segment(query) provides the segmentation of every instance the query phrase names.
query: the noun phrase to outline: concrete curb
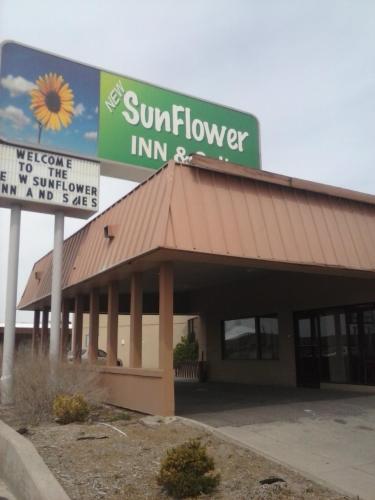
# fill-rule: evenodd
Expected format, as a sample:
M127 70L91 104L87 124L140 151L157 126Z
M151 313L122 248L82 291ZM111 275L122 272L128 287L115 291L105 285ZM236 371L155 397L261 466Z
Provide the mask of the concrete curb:
M259 455L288 469L305 477L305 478L314 482L337 493L341 494L351 499L361 500L359 496L353 496L353 494L339 488L331 483L303 470L292 466L285 461L283 461L276 459L267 453L263 452L256 448L244 443L239 440L227 435L218 429L207 424L188 418L178 416L177 419L181 422L185 424L205 431L226 442L251 451L254 453Z
M18 500L69 500L68 496L46 465L31 442L19 434L13 429L0 420L0 476L6 483Z

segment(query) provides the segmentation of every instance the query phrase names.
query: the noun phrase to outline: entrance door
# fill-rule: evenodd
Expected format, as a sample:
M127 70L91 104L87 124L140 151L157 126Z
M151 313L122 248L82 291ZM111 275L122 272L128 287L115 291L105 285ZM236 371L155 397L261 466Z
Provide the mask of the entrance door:
M363 338L362 342L363 350L363 376L365 384L375 385L375 310L372 308L363 311L362 323L363 327Z
M312 316L297 317L296 355L297 367L297 386L320 388L319 359L319 346L316 319Z

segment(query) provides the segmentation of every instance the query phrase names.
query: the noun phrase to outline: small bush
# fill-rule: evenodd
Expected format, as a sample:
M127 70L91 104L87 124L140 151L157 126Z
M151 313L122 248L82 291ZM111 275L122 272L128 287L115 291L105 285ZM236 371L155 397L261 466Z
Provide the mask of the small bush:
M67 424L73 422L80 422L84 421L87 417L89 413L89 407L86 401L81 394L74 394L73 396L67 395L59 395L54 399L53 404L53 414L59 423L63 424Z
M192 439L167 451L166 457L162 461L160 472L157 478L158 484L164 488L168 494L176 498L182 498L211 493L218 485L220 481L220 474L214 474L214 460L207 453L206 446L202 445L199 439Z
M187 337L182 336L180 342L175 346L173 354L174 362L174 367L178 367L182 363L188 361L198 361L199 349L198 342L194 339L191 340Z

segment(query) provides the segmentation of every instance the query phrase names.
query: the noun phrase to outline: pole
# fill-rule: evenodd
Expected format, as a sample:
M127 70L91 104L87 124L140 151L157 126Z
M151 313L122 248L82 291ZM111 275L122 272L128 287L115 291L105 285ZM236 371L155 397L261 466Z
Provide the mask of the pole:
M9 240L8 261L7 277L6 300L4 336L2 366L1 387L1 400L3 404L8 404L12 403L12 390L14 357L16 320L16 311L18 272L20 231L21 217L21 210L20 206L12 206L11 210Z
M64 216L63 212L55 212L54 237L54 244L52 264L52 276L51 299L51 316L50 339L50 346L49 350L50 360L55 363L59 360L60 335L61 311L61 294L62 270L63 250L64 228Z

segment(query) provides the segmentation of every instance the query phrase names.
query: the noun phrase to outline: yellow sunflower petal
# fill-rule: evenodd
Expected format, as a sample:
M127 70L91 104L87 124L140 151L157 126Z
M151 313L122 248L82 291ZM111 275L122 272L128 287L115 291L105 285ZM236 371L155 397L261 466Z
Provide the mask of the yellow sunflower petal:
M44 97L40 98L41 97L34 97L36 98L32 98L31 103L31 108L36 108L41 106L45 106L45 99Z
M54 75L53 73L49 73L48 80L48 91L56 90L55 89L54 79Z
M65 82L61 87L59 91L59 94L62 96L73 96L73 93L68 83Z
M52 114L48 109L46 113L42 115L41 114L39 118L36 119L46 128L50 128L48 127L50 119Z
M46 108L39 108L39 109L35 111L35 117L39 122L42 121L49 121L51 115L51 111L50 111Z
M39 76L39 77L36 82L36 84L41 92L44 94L47 92L48 86L47 75L43 76Z
M58 92L61 86L60 78L62 81L63 79L63 78L55 73L52 75L51 84L51 89L56 92Z
M53 130L59 130L61 127L60 120L59 122L58 114L54 113L51 113L51 117L49 123L49 127Z
M38 89L32 89L30 92L31 97L39 97L43 98L44 96L44 94Z
M63 111L60 111L59 116L59 118L63 126L66 127L70 124L72 120L71 121L72 115L69 113L67 113Z
M73 93L65 90L63 91L60 90L59 95L61 99L61 100L66 101L73 101Z
M61 109L67 112L72 113L73 113L74 107L72 103L66 102L62 102L61 105Z

